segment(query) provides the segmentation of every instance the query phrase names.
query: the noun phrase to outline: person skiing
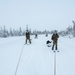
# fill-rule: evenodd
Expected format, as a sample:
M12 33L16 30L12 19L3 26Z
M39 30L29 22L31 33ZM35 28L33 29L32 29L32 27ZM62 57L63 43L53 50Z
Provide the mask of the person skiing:
M28 39L30 44L31 44L30 33L27 29L26 34L26 43L27 45L27 41Z
M35 38L38 38L37 32L35 35Z
M46 37L48 37L48 33L46 33Z
M57 50L57 43L59 36L56 30L55 31L52 36L51 38L53 42L52 49L53 51L54 49L54 45L56 50Z

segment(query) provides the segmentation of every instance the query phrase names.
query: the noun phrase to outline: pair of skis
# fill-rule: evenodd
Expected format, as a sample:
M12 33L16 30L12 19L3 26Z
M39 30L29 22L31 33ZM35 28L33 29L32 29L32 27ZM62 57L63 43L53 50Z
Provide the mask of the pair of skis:
M26 43L23 45L30 45L32 43Z
M51 50L55 53L56 52L59 52L59 50Z

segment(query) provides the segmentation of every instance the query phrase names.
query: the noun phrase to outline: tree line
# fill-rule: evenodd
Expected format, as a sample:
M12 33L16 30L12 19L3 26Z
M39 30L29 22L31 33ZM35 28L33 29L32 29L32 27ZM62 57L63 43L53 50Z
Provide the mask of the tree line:
M4 37L4 38L8 37L19 36L25 36L26 30L28 28L27 26L25 30L22 30L21 26L19 29L14 29L10 28L8 31L5 26L2 27L0 27L0 37ZM70 26L65 29L66 30L60 31L58 32L58 30L57 30L58 34L62 36L70 35L74 35L72 36L75 37L75 21L71 21L73 22L73 26ZM36 33L39 34L53 34L54 30L49 30L51 31L47 30L41 31L35 30L31 31L31 29L28 29L31 35L35 35Z

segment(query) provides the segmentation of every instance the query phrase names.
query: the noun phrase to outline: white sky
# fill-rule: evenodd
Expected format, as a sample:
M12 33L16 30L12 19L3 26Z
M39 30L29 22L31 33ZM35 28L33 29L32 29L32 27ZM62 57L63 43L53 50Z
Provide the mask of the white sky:
M62 30L66 29L69 25L72 26L73 24L72 25L72 20L75 20L75 0L0 0L0 27L5 25L7 29L8 28L9 29L11 27L16 29L17 28L22 27L23 29L26 28L26 24L30 25L29 26L29 29L30 27L33 31L33 29L44 30L44 29L53 30L53 29Z

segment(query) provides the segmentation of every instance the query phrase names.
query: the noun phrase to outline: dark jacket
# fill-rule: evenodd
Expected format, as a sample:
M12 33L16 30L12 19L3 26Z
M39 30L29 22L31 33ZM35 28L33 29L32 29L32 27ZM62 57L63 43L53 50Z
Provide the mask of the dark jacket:
M26 32L26 38L29 39L30 39L30 33L28 32Z
M59 37L60 36L56 33L54 33L51 38L53 41L57 42L57 41Z

